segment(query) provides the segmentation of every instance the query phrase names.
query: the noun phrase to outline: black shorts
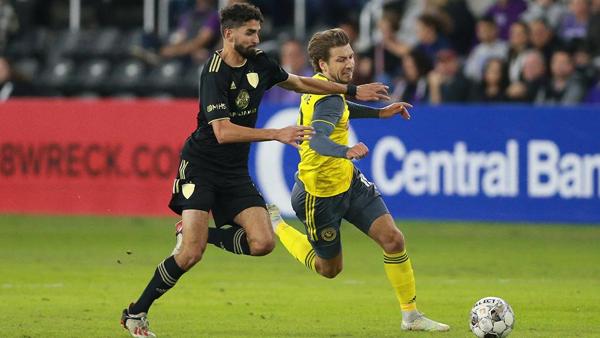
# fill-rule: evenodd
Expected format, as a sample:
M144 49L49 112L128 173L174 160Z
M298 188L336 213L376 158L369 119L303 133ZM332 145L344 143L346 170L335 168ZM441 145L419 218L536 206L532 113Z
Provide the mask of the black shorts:
M359 170L355 167L350 187L346 192L330 197L316 197L305 191L303 184L296 177L296 183L293 188L291 202L296 215L305 225L307 236L317 256L326 259L335 258L341 250L341 237L340 230L341 220L345 219L366 234L375 220L381 216L389 212L379 192L373 183L369 182Z
M245 209L256 206L265 208L265 201L248 175L225 175L195 168L192 163L182 159L179 169L179 173L173 183L171 200L169 206L174 212L181 215L182 211L188 209L211 211L217 228L227 224L233 225L235 216Z

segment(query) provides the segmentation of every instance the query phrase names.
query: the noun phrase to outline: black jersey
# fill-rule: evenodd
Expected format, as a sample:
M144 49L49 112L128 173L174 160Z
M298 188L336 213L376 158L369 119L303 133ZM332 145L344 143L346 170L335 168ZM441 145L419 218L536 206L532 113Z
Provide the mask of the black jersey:
M199 112L197 118L197 128L187 140L182 151L182 158L193 163L195 167L218 173L248 175L247 165L250 146L250 142L219 144L210 123L222 119L228 119L237 125L254 128L256 123L258 108L265 91L280 82L287 80L288 74L276 63L267 57L264 52L259 51L255 57L247 59L243 65L238 67L231 67L224 62L218 52L214 53L204 66L200 76L200 89Z

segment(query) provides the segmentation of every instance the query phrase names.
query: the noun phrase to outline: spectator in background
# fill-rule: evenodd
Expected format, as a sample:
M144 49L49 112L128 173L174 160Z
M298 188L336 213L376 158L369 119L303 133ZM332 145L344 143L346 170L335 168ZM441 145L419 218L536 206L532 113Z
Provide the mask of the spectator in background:
M406 0L401 2L403 5L402 11L397 23L398 27L396 30L397 32L397 39L407 46L407 52L417 43L416 24L418 18L421 14L425 13L431 0Z
M395 78L399 76L402 72L401 58L410 51L410 47L396 38L396 33L399 27L397 17L394 13L388 12L377 22L381 40L373 45L371 49L362 53L358 66L361 78L371 78L390 86L392 85Z
M515 22L518 21L522 13L526 10L527 6L524 0L499 0L487 10L486 16L492 17L498 28L499 32L498 36L503 40L508 40L510 26Z
M544 57L545 61L548 62L555 50L561 48L561 43L555 36L552 30L547 23L547 22L542 19L536 19L529 23L530 40L531 46L541 52Z
M558 29L558 36L565 42L569 42L574 39L585 39L587 35L587 28L590 15L590 11L589 0L570 0L568 9L568 13L564 16Z
M372 72L373 66L373 61L370 57L362 58L364 57L363 53L356 53L354 56L355 60L355 64L353 78L353 83L357 85L373 82L373 76ZM356 44L359 37L359 30L358 23L351 19L340 22L339 26L348 36L353 50L358 50Z
M448 39L451 43L454 50L460 55L467 55L471 48L475 37L475 19L465 0L434 0L438 5L439 11L436 16L442 18L442 25L446 21L447 35Z
M498 32L495 21L490 17L484 17L479 19L477 25L477 36L480 42L480 43L473 48L466 61L465 66L465 76L473 81L477 81L481 80L484 64L491 58L498 58L503 59L506 57L508 49L507 43L498 39Z
M473 84L469 97L469 101L474 102L500 102L507 101L507 97L505 93L508 83L508 79L506 75L506 66L503 60L504 59L496 58L489 59L484 68L484 72L482 80Z
M441 26L441 22L433 15L429 14L422 14L417 21L417 37L418 41L415 47L418 50L422 51L432 62L434 59L436 54L443 49L450 49L450 44L444 34Z
M466 0L466 2L470 10L474 15L476 17L480 17L484 16L491 6L495 4L498 0Z
M448 49L437 52L434 69L427 75L427 80L429 92L429 103L434 104L461 102L465 102L468 97L469 87L469 82L463 75L457 55L453 50Z
M544 57L538 50L531 50L526 52L523 58L523 63L521 79L516 81L511 82L506 91L508 99L515 102L523 102L532 103L535 99L540 89L545 85L546 79L546 66Z
M597 65L600 69L600 0L592 0L591 11L591 15L588 26L587 31L587 38L588 48L593 58L597 58Z
M590 88L596 83L598 75L598 71L594 67L591 54L589 50L589 46L585 41L577 39L577 40L571 42L572 46L572 57L575 69L576 74L583 82L586 88Z
M431 62L425 54L418 50L413 50L402 57L403 78L395 84L393 92L391 96L391 101L401 101L415 103L419 103L426 102L428 96L427 85L427 74L431 71L432 67Z
M288 40L283 43L280 50L280 65L286 72L309 77L313 75L313 71L308 65L306 55L304 52L304 47L301 42L291 39L293 40ZM275 85L272 89L266 92L263 98L263 102L268 102L274 104L296 104L300 102L300 94L287 90Z
M212 0L196 0L195 7L180 17L177 30L170 37L170 43L160 49L160 55L164 58L188 57L196 63L202 63L207 59L210 53L210 49L217 42L219 35L219 19L217 10Z
M510 29L509 46L507 62L508 66L508 74L510 82L518 81L520 76L523 63L523 59L529 44L529 35L528 26L523 22L519 21L512 24Z
M541 104L547 104L570 105L580 103L586 92L584 85L575 72L574 64L570 55L566 50L558 50L554 52L551 61L551 79L542 89L538 94L534 103Z
M530 2L528 6L526 11L522 14L521 19L528 23L534 20L538 20L540 19L545 20L552 29L557 29L561 21L567 10L563 4L558 0L535 0Z
M359 27L357 22L353 20L349 19L343 21L341 21L338 26L347 34L350 41L350 45L354 48L359 36Z
M0 0L0 55L4 55L8 41L10 36L18 31L19 27L19 21L16 13L9 0Z
M320 8L319 15L324 15L326 20L325 23L329 26L339 26L340 20L340 13L344 13L346 17L351 17L355 19L359 16L360 11L369 0L332 0L322 1L316 0L319 4Z

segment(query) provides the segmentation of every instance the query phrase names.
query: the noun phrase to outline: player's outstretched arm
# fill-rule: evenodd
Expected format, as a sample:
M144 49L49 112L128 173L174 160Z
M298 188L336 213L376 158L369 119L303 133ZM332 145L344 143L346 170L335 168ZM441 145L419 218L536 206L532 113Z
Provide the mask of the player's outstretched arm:
M279 129L268 129L250 128L237 125L231 122L227 119L213 121L211 124L217 140L220 144L242 142L257 142L274 140L297 147L299 142L311 139L314 132L313 127L303 126L291 126Z
M410 115L407 109L413 107L410 104L403 102L394 103L383 108L375 108L364 105L358 104L347 100L347 103L351 119L366 118L388 118L393 116L399 114L405 119L408 120L410 119Z
M381 83L371 83L357 86L350 84L342 84L331 81L325 81L316 79L309 77L298 76L293 74L289 74L288 79L277 84L286 89L301 93L316 94L345 94L356 97L356 99L363 101L367 101L390 100L387 90L389 88Z

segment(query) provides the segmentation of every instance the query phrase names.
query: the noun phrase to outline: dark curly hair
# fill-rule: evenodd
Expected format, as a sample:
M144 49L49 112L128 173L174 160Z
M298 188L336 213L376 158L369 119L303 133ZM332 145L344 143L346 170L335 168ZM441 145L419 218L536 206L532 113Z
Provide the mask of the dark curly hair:
M262 23L264 19L260 9L253 5L245 3L237 3L230 6L223 8L220 12L220 16L221 32L223 33L225 29L230 29L237 28L243 25L247 22L251 20L256 20Z

